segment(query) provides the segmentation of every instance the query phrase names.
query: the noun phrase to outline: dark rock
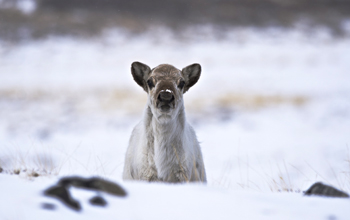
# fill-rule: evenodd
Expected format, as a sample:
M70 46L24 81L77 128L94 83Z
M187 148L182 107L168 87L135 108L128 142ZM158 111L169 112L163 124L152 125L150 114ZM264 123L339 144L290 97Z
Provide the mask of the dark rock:
M70 208L77 211L80 211L81 209L80 203L76 200L72 198L69 191L66 186L58 185L57 185L49 188L44 191L44 194L47 196L53 197L58 199Z
M314 184L303 194L308 196L313 195L324 196L331 197L335 197L348 198L349 196L348 194L331 186L323 184L324 183L318 182Z
M97 206L101 206L103 207L107 205L107 202L103 197L99 196L95 196L89 200L90 204Z
M116 196L120 196L123 197L127 195L126 191L120 186L118 184L96 177L89 178L75 177L64 177L66 178L61 178L61 179L58 184L65 186L69 185L74 187L88 189L93 190L97 190L111 194Z
M55 210L56 208L56 206L54 204L50 203L42 203L41 207L44 209L49 210Z
M95 190L105 192L117 196L123 197L127 195L126 191L122 187L115 183L96 177L89 178L85 178L75 176L71 177L67 177L61 178L57 184L45 190L44 193L47 196L53 197L58 199L70 208L75 209L73 210L79 211L82 209L79 202L71 197L69 190L70 186L91 190ZM90 203L94 205L103 206L107 205L107 203L101 196L96 196L90 199Z
M117 184L97 177L89 178L85 178L75 176L71 177L65 177L60 179L57 185L51 187L45 190L44 193L47 196L53 197L58 199L70 208L79 212L81 209L80 203L76 200L72 198L69 191L69 187L73 186L79 188L102 191L116 196L121 196L123 197L127 195L126 191L122 187ZM96 196L89 200L92 205L105 206L108 204L101 196Z
M3 171L2 167L0 167L0 173L4 172Z

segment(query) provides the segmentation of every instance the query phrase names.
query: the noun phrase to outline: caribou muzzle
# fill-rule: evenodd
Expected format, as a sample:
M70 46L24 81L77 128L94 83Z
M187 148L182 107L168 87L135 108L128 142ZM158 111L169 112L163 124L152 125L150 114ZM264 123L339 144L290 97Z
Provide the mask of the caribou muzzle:
M161 109L161 111L166 112L170 110L170 109L175 107L175 97L173 91L167 89L165 90L161 90L158 95L157 100L157 107Z

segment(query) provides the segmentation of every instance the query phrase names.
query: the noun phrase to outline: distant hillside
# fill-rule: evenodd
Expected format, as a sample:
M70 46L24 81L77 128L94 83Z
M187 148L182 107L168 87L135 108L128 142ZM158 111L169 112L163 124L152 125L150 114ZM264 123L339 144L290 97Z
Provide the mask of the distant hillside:
M175 29L198 24L211 24L220 28L249 26L262 28L276 26L290 28L301 21L311 28L323 26L329 28L336 34L341 35L343 22L350 18L350 1L346 0L181 0L175 1L163 0L153 0L149 1L139 0L130 1L124 0L36 0L37 9L32 13L26 14L13 8L0 8L0 38L14 40L42 38L51 35L61 35L89 37L98 35L104 28L117 27L123 27L133 31L142 31L151 25L163 25ZM16 2L21 0L12 0ZM2 0L5 2L10 0Z

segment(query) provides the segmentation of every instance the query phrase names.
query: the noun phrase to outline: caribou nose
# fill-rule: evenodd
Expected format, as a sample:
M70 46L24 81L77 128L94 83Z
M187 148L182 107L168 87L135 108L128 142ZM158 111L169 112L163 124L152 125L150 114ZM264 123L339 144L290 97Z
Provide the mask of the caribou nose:
M174 100L174 96L172 92L168 90L164 91L162 91L160 92L158 97L159 101L169 103L173 101Z

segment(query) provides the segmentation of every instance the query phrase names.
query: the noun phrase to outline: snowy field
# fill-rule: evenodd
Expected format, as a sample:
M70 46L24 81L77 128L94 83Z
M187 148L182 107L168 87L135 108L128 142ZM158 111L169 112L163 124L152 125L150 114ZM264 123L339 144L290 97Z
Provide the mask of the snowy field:
M350 219L349 199L335 199L315 197L304 197L302 193L316 181L321 181L350 193L350 38L332 38L325 29L307 34L301 31L237 29L220 38L212 36L210 28L199 28L196 38L191 31L180 39L174 37L166 30L156 28L154 33L135 36L120 30L106 32L105 36L94 40L56 38L16 45L0 42L0 166L3 170L0 176L1 192L0 219L119 219L342 219ZM146 100L146 93L133 81L130 71L132 61L139 61L154 67L162 63L172 64L180 69L195 62L202 64L202 74L198 83L184 95L188 121L194 126L201 144L208 180L207 185L193 184L174 185L124 182L121 177L126 149L133 126L141 119ZM43 196L41 192L65 175L100 176L121 184L129 194L125 199L104 195L109 204L107 208L91 207L86 201L95 193L75 189L72 194L82 202L83 210L78 213L67 208L56 200ZM42 202L54 203L57 207L54 211L41 209Z

